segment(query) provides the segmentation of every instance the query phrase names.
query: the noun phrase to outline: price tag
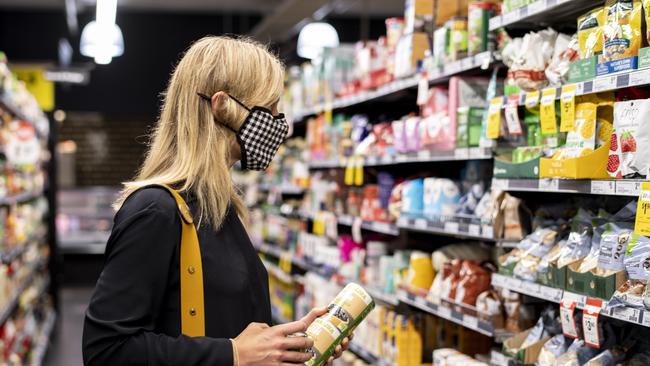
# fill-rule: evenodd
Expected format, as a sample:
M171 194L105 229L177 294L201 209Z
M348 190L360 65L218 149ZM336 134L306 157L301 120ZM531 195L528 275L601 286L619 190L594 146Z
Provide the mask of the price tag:
M397 225L400 226L409 226L409 222L408 218L404 217L400 217L397 221Z
M545 191L558 191L559 189L559 179L555 178L541 178L539 181L539 189Z
M650 182L643 182L641 185L641 191L639 195L635 224L635 233L641 235L646 236L650 235Z
M474 66L474 58L472 57L468 57L461 60L461 66L462 70L469 70L473 68Z
M540 292L542 296L542 298L550 300L550 301L559 302L562 298L563 291L560 289L545 286L541 286L540 288Z
M539 104L540 94L539 90L531 92L526 93L525 98L525 105L529 108L533 108Z
M363 239L361 229L363 221L360 217L356 217L353 222L351 226L351 231L353 240L357 243L362 243Z
M555 106L556 88L548 88L543 90L542 95L540 113L540 117L542 134L546 135L553 134L557 133L557 126Z
M506 281L507 277L504 276L499 274L494 274L493 273L491 282L492 286L497 287L502 287L500 288L506 287Z
M416 296L415 299L415 303L421 307L426 309L427 308L428 308L427 302L425 298L420 296Z
M488 117L486 133L486 137L489 139L497 139L500 133L501 113L501 108L503 101L503 97L497 97L493 98L490 104L488 112Z
M502 25L506 25L514 22L518 19L518 15L516 11L512 11L503 15L503 18Z
M511 277L506 277L506 287L509 289L516 290L520 290L522 281Z
M545 9L545 1L543 0L539 0L537 1L532 3L528 5L529 10L529 14L535 14Z
M444 231L448 233L450 233L457 234L459 230L459 223L455 222L445 222L444 227Z
M642 70L640 71L634 72L630 74L630 86L636 86L650 84L650 70Z
M391 225L387 223L379 222L372 222L371 225L371 229L378 232L383 233L387 233L389 234L393 232Z
M575 105L576 85L573 84L562 87L562 91L560 100L561 112L561 117L560 132L568 132L574 130L575 126Z
M396 156L396 161L399 162L405 162L409 160L408 156L406 155L400 154Z
M650 312L646 311L644 311L643 314L642 325L646 327L650 327Z
M450 320L451 318L451 309L450 309L447 307L443 306L439 306L437 312L439 317L446 318L444 319Z
M414 223L414 226L419 229L426 229L427 227L427 221L426 219L418 218L420 219L416 219Z
M423 160L429 160L431 157L431 151L429 150L423 150L418 152L418 159Z
M614 181L606 181L593 180L591 183L591 193L594 194L612 195L616 193L616 185Z
M514 135L522 135L522 130L521 125L518 113L518 107L519 103L518 99L518 95L514 95L509 97L505 110L505 116L509 133L509 134Z
M460 72L461 70L461 65L460 61L455 61L448 65L445 69L445 74L448 75L452 75Z
M464 160L468 158L469 154L469 150L466 148L458 148L454 150L454 158L460 160Z
M639 196L641 189L641 183L637 181L628 182L624 180L619 180L621 181L616 181L616 195L633 196Z
M389 155L386 155L381 158L381 163L384 164L389 164L393 162L393 157Z
M471 329L478 329L478 318L472 316L466 315L464 315L463 321L465 326Z
M569 300L575 302L577 307L584 307L585 303L586 303L587 297L586 296L570 292L566 291L568 292L564 292L563 296L563 300L567 301Z
M426 104L429 97L429 84L427 72L423 72L420 74L420 78L418 82L418 89L417 100L416 102L418 106L422 106L422 105Z
M480 225L476 224L469 224L468 229L468 234L472 236L478 237L481 236L481 229Z
M521 286L522 292L523 292L531 296L538 297L540 297L540 285L531 282L523 281L522 282Z
M578 338L578 334L575 320L573 315L575 310L576 305L575 301L571 300L567 300L563 299L560 306L560 311L561 323L563 331L563 334L567 337L575 339Z
M483 225L482 228L482 236L486 238L494 238L494 227L491 225Z
M616 76L610 76L606 77L597 78L594 80L594 84L593 88L594 92L600 92L602 91L616 89Z
M629 322L638 323L640 319L640 311L637 309L626 307L617 307L612 309L612 316L618 319L624 320Z
M492 181L492 188L496 190L500 190L504 191L508 189L509 185L509 181L508 179L504 179L494 178Z
M592 299L588 299L584 309L582 323L584 339L586 344L594 348L600 348L600 336L598 330L599 327L598 320L599 315L602 309L602 300Z

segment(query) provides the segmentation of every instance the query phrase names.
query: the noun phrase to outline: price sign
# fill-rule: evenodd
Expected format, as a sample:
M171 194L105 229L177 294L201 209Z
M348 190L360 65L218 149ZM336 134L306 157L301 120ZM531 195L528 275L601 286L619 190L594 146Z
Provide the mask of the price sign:
M549 191L558 191L559 189L559 179L553 178L541 178L539 181L539 188L540 190Z
M602 309L602 300L594 299L589 298L583 312L583 318L582 322L584 338L586 344L594 348L600 348L600 344L599 325L598 321L599 315Z
M556 88L548 88L543 90L541 102L540 114L541 126L542 134L548 135L557 133L557 127L555 107Z
M427 221L426 219L418 218L420 219L416 219L414 223L415 227L419 229L426 229L427 227Z
M616 190L616 186L615 182L610 180L610 181L603 180L603 181L602 181L595 180L591 181L591 193L594 194L607 194L605 195L615 194Z
M533 108L539 104L540 93L538 90L536 91L526 93L525 100L525 105L529 108Z
M576 85L572 84L562 87L561 100L560 98L561 113L561 117L560 132L566 132L573 131L575 127L575 105Z
M472 236L478 237L481 236L481 229L480 225L476 224L470 224L468 227L468 234Z
M428 306L427 307L427 302L425 298L420 296L416 296L415 299L415 303L421 307L422 308L426 309Z
M448 320L451 319L451 309L448 308L444 306L439 306L438 311L438 315L443 318L448 319Z
M431 151L429 150L421 150L423 151L419 151L417 155L419 160L429 160L431 157Z
M486 137L490 139L496 139L499 137L500 131L501 115L502 97L493 98L490 104L488 112L488 117L486 133Z
M509 97L505 110L505 116L509 133L512 135L522 135L522 130L521 125L518 113L518 106L519 102L518 99L518 95L514 95Z
M464 319L464 322L465 326L471 329L478 329L478 318L472 316L466 315L465 315L463 321Z
M576 304L574 300L563 299L561 302L560 308L561 326L562 324L563 334L567 337L575 339L578 338L577 326L573 315L575 310Z
M491 225L483 225L482 228L482 236L486 238L494 238L494 227Z
M641 185L641 191L639 195L635 224L635 233L641 235L646 236L650 235L650 182L643 182Z
M445 222L444 227L444 231L448 233L452 233L454 234L458 233L459 229L459 223L457 222Z

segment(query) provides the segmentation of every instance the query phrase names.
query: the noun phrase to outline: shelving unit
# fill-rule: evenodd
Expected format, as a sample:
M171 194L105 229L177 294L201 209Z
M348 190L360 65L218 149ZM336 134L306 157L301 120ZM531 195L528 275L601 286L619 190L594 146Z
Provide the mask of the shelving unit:
M577 16L581 14L588 9L594 7L594 2L590 0L539 0L510 12L491 18L489 22L489 29L492 31L505 27L521 26L528 26L535 24L543 26L549 23L555 23L567 19L575 20Z
M493 187L501 190L515 192L536 192L569 193L620 196L637 197L639 196L642 180L629 179L609 180L574 180L553 178L539 179L503 179L495 178L491 181Z

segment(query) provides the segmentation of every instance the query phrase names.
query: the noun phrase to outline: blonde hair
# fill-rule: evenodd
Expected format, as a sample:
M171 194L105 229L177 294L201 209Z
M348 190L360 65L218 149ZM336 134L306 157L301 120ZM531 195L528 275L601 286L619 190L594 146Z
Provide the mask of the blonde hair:
M163 105L160 117L154 129L146 158L134 181L126 182L115 207L119 208L130 194L143 187L153 184L167 184L181 191L192 192L197 198L201 220L208 219L216 229L220 227L231 203L245 223L249 215L231 180L229 163L231 146L235 143L235 134L224 126L240 129L248 112L230 98L225 98L215 116L212 112L211 104L197 96L197 91L212 96L215 92L223 91L238 99L248 106L262 106L270 108L283 94L284 69L280 60L269 52L268 48L249 39L211 36L200 39L189 48L174 70L163 98Z

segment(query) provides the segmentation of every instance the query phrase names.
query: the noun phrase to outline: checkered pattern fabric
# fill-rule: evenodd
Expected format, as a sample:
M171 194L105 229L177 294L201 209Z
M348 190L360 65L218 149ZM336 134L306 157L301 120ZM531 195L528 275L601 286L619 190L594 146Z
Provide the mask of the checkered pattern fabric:
M280 146L286 138L288 133L289 126L283 114L275 118L266 108L254 107L251 111L238 133L238 138L242 152L242 168L250 170L263 170L267 169Z

